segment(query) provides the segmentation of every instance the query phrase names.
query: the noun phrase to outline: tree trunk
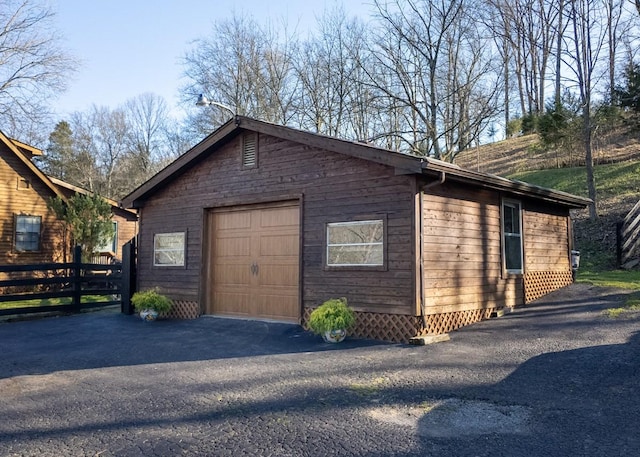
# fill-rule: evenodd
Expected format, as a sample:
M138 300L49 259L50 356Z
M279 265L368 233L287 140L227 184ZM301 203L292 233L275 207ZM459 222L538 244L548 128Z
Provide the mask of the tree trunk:
M592 155L592 134L590 110L589 104L583 108L584 132L585 156L585 161L587 180L588 196L592 201L589 206L589 215L591 220L596 220L598 216L597 215L596 192L594 172L594 167Z

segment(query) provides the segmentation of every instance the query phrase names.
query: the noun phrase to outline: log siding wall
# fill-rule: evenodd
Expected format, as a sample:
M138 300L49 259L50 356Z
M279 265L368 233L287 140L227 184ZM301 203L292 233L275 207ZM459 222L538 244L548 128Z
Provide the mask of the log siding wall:
M301 283L303 307L312 308L329 298L345 296L356 310L411 315L415 313L415 250L414 210L415 178L408 175L395 175L394 168L264 135L258 137L258 168L243 169L241 159L241 135L234 138L157 192L140 209L139 262L139 288L158 286L170 293L175 300L201 301L201 276L206 261L203 257L205 215L208 209L239 205L296 199L301 201L302 227ZM360 269L329 270L324 267L325 231L326 223L375 218L386 218L387 271ZM153 267L153 233L183 231L187 233L186 266L182 268Z
M0 261L4 264L25 264L63 261L63 247L60 235L62 227L47 207L47 199L53 196L53 192L40 181L4 144L0 144L0 222L1 226L0 251ZM15 215L26 215L41 216L40 250L35 252L18 252L14 250ZM24 178L29 185L23 188L18 182Z

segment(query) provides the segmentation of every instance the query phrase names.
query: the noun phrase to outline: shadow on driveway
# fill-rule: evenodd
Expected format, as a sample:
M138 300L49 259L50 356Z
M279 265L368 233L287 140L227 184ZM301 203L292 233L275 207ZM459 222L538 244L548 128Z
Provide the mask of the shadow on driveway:
M300 325L246 320L217 318L205 316L194 320L162 320L151 323L143 321L136 316L128 316L112 310L74 315L0 324L0 347L3 353L0 359L0 378L23 375L44 374L62 370L72 370L145 364L219 359L278 354L340 350L376 345L389 344L370 340L348 339L339 345L324 343L320 337L303 330Z

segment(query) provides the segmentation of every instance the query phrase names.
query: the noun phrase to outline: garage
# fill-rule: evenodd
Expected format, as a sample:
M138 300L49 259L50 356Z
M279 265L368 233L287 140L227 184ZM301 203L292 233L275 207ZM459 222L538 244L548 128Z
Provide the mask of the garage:
M207 218L208 248L206 274L206 313L215 315L264 319L300 323L299 275L300 215L298 202L284 202L265 205L242 206L209 210Z

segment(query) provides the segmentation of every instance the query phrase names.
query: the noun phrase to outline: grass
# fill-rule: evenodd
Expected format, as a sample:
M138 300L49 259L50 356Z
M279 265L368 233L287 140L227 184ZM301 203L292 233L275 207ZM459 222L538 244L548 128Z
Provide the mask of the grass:
M616 308L610 308L602 312L605 316L613 319L621 317L629 313L640 311L640 295L634 293L631 297L626 300L624 306Z
M38 299L22 300L18 301L0 302L0 309L9 309L27 307L49 306L66 305L72 303L72 297L60 297L62 298ZM81 303L99 303L111 301L110 296L104 295L88 295L81 298Z
M613 318L618 318L630 312L640 311L640 271L634 270L589 271L579 271L576 282L592 284L596 286L618 288L636 291L625 300L625 304L621 307L606 309L603 313L606 317Z
M640 188L640 162L623 162L611 164L594 166L594 173L598 198L604 198L619 197L632 194L637 195ZM583 166L578 168L568 168L539 170L516 173L507 177L544 187L559 190L581 196L588 196L586 181L586 170Z
M609 287L640 291L640 271L636 270L621 270L599 271L580 270L578 270L577 282L582 283L586 283L602 287Z

